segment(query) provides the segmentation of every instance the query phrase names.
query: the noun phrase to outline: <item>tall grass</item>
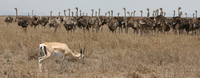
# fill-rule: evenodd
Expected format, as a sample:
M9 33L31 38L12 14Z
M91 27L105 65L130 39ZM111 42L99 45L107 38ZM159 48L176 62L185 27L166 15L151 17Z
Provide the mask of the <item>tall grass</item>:
M179 35L169 34L148 35L142 36L138 35L134 35L130 28L130 33L127 34L123 33L112 33L108 31L107 27L104 27L103 33L92 33L92 31L84 33L78 29L73 33L67 33L63 27L59 29L57 33L55 33L53 28L46 27L44 28L40 27L35 29L29 26L26 33L24 33L22 28L15 23L11 24L7 27L5 22L0 22L0 58L1 63L0 64L0 76L4 78L64 78L68 77L73 78L152 78L200 78L200 60L200 50L199 46L200 42L200 37L196 36L185 35L177 36ZM86 65L78 62L68 62L69 66L70 74L67 73L67 68L64 66L61 75L58 70L60 65L60 59L51 59L44 61L44 72L40 74L38 67L38 62L39 52L38 45L43 42L51 42L53 41L66 43L72 50L80 51L78 46L80 42L82 48L86 43L86 50L85 54L86 60ZM0 20L4 19L0 16Z

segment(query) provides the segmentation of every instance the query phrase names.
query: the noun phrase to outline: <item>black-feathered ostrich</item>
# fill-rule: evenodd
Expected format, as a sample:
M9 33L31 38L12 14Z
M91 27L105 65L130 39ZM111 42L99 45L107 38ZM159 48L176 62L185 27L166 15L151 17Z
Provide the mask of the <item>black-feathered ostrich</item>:
M63 25L69 34L69 31L72 31L77 23L76 20L76 18L75 17L69 16L67 18L66 14L66 10L64 10L64 16L65 14L64 19L64 24ZM70 11L70 10L69 9L69 11ZM70 14L70 13L69 12L69 14Z
M13 8L16 10L16 16L15 21L18 22L18 26L20 26L25 30L23 31L27 32L28 22L30 19L28 16L24 16L18 17L18 13L17 8Z
M4 17L4 22L8 23L7 24L7 26L10 25L8 24L13 22L13 17L9 16L5 16L7 17Z
M56 32L58 27L60 26L61 20L58 16L58 18L52 18L52 11L50 11L50 17L49 22L49 26L55 28L54 31L55 32Z

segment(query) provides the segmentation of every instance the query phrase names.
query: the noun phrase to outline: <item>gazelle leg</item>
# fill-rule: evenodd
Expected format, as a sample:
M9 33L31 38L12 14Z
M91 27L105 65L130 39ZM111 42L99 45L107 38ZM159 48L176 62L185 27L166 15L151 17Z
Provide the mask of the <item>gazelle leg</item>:
M62 58L60 68L60 74L61 72L63 63L65 59L65 55L63 55Z
M64 60L65 66L67 67L67 71L70 77L70 75L69 68L67 62L67 60Z
M37 58L40 59L38 61L39 65L39 69L41 73L42 71L42 62L46 59L50 57L52 55L49 53L47 53L47 56Z

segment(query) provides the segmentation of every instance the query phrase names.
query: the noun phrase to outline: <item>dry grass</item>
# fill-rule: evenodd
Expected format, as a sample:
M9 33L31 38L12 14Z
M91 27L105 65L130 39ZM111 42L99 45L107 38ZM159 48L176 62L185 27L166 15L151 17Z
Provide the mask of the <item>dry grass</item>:
M54 33L52 28L39 28L35 29L30 27L27 29L27 33L23 33L23 29L13 22L8 28L5 23L1 21L0 24L0 50L0 69L0 77L7 78L65 78L69 76L72 78L199 78L200 76L200 54L200 50L199 46L200 42L200 37L196 36L184 36L186 35L179 36L171 34L166 35L162 34L156 35L158 36L152 35L142 36L131 33L128 34L120 33L113 34L108 32L107 27L104 27L106 30L102 33L95 34L91 33L82 33L82 31L78 30L74 33L67 33L63 27L56 33ZM78 62L69 62L70 76L67 72L67 67L62 70L63 74L60 74L58 70L60 65L60 63L53 60L49 60L44 62L44 73L40 73L38 67L38 60L37 60L39 52L38 45L43 42L48 42L53 41L63 42L69 45L70 49L78 51L79 49L78 44L81 43L81 45L87 44L85 53L86 59L86 64L84 65ZM0 20L3 20L3 17L0 17Z

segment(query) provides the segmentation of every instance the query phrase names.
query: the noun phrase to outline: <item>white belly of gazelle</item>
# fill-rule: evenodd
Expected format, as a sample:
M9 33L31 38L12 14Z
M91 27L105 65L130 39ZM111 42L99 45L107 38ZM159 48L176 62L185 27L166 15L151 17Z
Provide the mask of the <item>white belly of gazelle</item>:
M63 53L55 51L53 53L54 58L55 57L63 57Z

